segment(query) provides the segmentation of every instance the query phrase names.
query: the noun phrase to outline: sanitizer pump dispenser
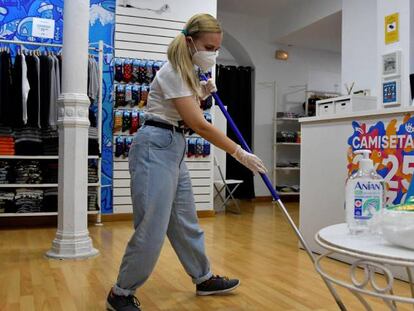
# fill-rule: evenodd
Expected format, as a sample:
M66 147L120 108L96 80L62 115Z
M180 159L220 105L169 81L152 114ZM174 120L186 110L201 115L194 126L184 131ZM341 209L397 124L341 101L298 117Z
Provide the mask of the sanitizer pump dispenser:
M378 175L374 168L373 162L370 158L371 150L359 150L354 153L363 155L359 162L359 168L357 172L348 178L346 185L346 215L348 227L352 235L368 231L372 222L377 219L381 212L385 201L385 183L382 177Z

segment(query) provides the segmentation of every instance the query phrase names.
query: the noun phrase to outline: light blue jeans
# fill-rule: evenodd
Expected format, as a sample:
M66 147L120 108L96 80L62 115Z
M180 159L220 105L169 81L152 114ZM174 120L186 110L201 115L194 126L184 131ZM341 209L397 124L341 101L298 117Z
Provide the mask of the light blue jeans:
M194 283L199 284L209 279L212 275L208 258L205 253L204 240L204 234L198 223L190 176L184 160L186 145L185 138L182 133L156 127L144 125L136 134L129 153L129 169L131 176L131 189L135 231L128 244L121 265L117 282L113 289L116 295L130 295L147 280L153 270L158 259L166 234L186 271L191 276Z

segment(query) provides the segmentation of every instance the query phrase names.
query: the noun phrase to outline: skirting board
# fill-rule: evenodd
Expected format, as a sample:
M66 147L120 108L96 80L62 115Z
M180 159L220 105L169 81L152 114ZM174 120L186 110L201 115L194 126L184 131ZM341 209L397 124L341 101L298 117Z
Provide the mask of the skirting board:
M32 216L22 217L24 216L16 217L4 217L0 218L0 229L15 228L38 227L57 227L57 216L56 215L52 216L38 216L34 217ZM96 221L96 215L88 215L88 221L89 225L93 225Z

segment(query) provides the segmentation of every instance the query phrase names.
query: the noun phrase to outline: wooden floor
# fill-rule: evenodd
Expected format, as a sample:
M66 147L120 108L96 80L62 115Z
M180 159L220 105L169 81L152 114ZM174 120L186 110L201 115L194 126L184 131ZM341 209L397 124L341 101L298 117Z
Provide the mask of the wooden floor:
M169 243L167 241L154 273L149 280L137 293L144 310L314 310L339 310L304 252L298 249L296 238L276 207L269 203L243 203L243 215L219 214L214 218L204 218L199 221L206 233L206 245L214 273L241 278L242 285L232 294L219 297L196 297L194 287L182 268ZM44 254L49 248L56 232L54 228L18 229L0 230L0 310L105 310L104 305L107 293L116 278L120 262L127 242L132 232L132 224L128 222L106 223L104 227L91 226L90 231L95 247L100 250L100 256L82 261L58 261L45 259ZM329 270L334 271L339 275L346 276L348 265L333 261L328 263ZM341 292L349 310L363 310L350 293ZM294 219L298 218L297 204L287 204ZM373 310L386 310L379 301ZM401 305L403 310L412 310L411 307ZM398 283L396 287L401 288L407 284Z

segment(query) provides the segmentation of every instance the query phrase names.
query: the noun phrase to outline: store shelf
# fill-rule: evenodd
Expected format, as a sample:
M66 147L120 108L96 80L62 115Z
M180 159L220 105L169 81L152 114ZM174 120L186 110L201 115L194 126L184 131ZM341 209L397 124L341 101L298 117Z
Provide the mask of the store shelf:
M0 184L0 188L57 188L58 186L57 182L56 184ZM100 186L100 183L88 183L88 187Z
M58 187L58 184L0 184L0 188L53 188Z
M293 171L299 171L300 169L300 167L275 167L276 170L280 170Z
M88 187L99 186L100 186L100 183L88 183Z
M56 212L40 212L36 213L0 213L0 217L23 217L40 216L56 216L59 214ZM98 211L88 211L89 216L90 215L97 214L100 212Z
M300 194L300 192L277 192L279 196L299 196Z
M275 145L279 145L294 146L299 146L302 144L298 143L286 143L280 142L275 144Z
M8 156L0 155L0 160L16 159L27 160L52 160L59 159L58 155L51 155L49 156L45 155L33 156L27 155L29 156L24 155L20 155ZM99 156L88 156L88 159L99 159Z
M112 108L115 110L136 110L142 112L145 110L142 108L137 107L139 106L129 107L123 106L120 106Z
M55 157L54 155L48 156L43 155L41 156L30 156L20 155L8 156L0 155L0 159L28 159L26 160L42 159L49 160L58 159L58 158L57 154Z
M298 122L299 120L299 118L276 118L273 120L278 121L294 121Z

